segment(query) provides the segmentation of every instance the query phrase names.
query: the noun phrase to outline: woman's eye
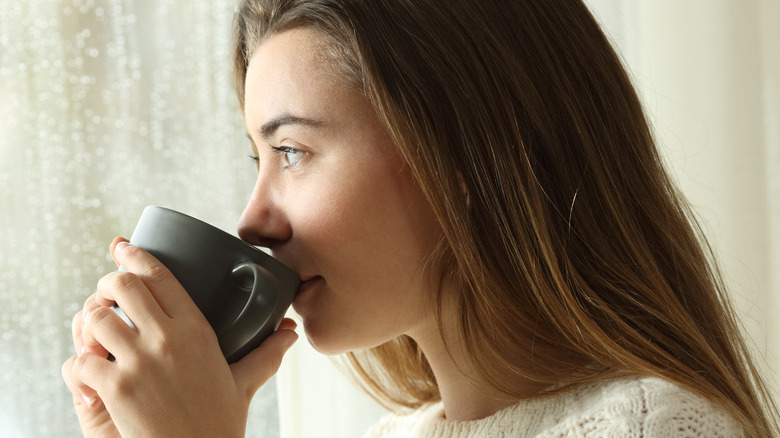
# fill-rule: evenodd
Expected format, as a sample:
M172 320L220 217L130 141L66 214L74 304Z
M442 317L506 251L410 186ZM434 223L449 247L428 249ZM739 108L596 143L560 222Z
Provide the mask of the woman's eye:
M290 147L283 146L281 147L273 147L274 150L281 154L285 163L285 167L287 168L295 166L306 156L306 152Z

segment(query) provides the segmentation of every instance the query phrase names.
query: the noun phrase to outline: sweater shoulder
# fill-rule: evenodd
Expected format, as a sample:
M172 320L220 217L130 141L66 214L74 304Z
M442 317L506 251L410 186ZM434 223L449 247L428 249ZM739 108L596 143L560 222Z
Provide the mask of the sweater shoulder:
M436 415L437 411L443 411L442 403L438 402L424 405L416 410L404 409L386 414L365 433L362 438L402 438L413 437L414 430L422 427L426 422L426 418Z
M671 382L659 378L643 377L622 379L601 383L582 390L579 400L569 405L567 415L549 429L551 433L541 436L585 436L594 438L619 436L648 438L697 437L729 438L743 436L742 428L736 420L718 405Z
M527 437L546 438L576 437L599 438L617 437L636 438L709 437L720 438L743 437L744 433L737 421L717 405L675 384L658 378L646 377L633 377L598 382L582 386L558 395L522 401L486 418L473 421L452 421L444 419L442 403L426 405L419 409L398 414L389 414L369 431L364 438L424 437Z

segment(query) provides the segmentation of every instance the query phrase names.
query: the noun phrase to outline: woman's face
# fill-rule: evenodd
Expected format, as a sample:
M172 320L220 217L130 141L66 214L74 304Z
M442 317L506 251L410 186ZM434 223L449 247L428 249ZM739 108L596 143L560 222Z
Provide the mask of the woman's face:
M426 298L431 295L430 273L424 272L426 257L440 236L440 228L429 205L364 95L327 65L318 49L323 37L314 30L296 29L271 36L262 43L250 59L245 86L245 121L258 163L258 179L251 198L239 222L239 235L250 243L270 247L274 256L298 272L303 282L293 305L313 346L323 353L334 354L376 346L401 334L411 334L431 328L432 320Z

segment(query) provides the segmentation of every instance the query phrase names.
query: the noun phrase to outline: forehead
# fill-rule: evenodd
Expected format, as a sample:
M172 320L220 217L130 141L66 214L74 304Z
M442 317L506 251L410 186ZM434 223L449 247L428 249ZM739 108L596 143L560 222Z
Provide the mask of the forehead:
M338 73L321 49L329 40L319 31L306 28L297 28L269 36L258 45L249 61L245 84L244 108L247 131L253 136L265 124L283 115L289 115L319 121L322 128L319 132L329 138L337 135L342 137L361 131L370 126L380 129L379 120L370 101L359 87L351 80L351 76Z
M314 31L302 29L295 29L271 35L263 40L255 47L254 51L249 59L246 80L246 97L250 97L250 88L257 88L271 81L275 81L274 86L281 86L287 83L298 86L303 86L312 79L323 75L327 69L321 59L319 47L322 43L322 37Z
M319 31L307 28L296 28L271 35L260 42L249 59L244 92L247 115L259 105L267 107L273 106L275 110L295 112L300 109L309 109L315 103L327 105L329 100L336 99L350 88L348 80L342 75L337 74L324 48L328 46L327 38Z

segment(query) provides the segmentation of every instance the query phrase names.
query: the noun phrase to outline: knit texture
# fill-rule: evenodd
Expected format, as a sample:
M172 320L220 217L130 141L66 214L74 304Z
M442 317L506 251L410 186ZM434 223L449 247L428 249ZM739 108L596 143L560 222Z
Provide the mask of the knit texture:
M672 383L658 378L638 377L607 381L583 386L560 395L524 401L500 411L489 417L472 421L445 420L442 402L427 405L405 414L390 414L367 432L364 438L382 438L535 437L539 438L562 437L689 438L698 437L719 438L744 437L743 430L733 417L714 404Z

